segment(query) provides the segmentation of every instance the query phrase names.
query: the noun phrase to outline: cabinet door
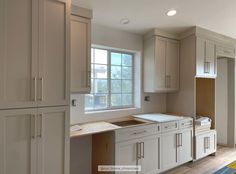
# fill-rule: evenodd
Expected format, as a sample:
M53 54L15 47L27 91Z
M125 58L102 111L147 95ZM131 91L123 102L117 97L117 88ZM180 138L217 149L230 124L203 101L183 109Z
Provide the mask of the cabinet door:
M193 130L191 129L185 129L187 130L180 131L179 135L178 133L179 143L179 149L178 147L179 153L179 157L178 155L179 160L179 164L181 164L191 161L193 158Z
M205 156L206 151L205 150L205 143L204 136L202 135L197 135L196 138L196 157L194 158L199 159Z
M161 137L159 136L148 136L150 137L143 138L141 144L142 153L143 158L141 160L141 174L155 174L160 172L161 166L160 160L161 156L161 152L160 148L161 144Z
M35 119L36 109L29 109L23 110L1 110L0 113L0 174L36 174L36 151L35 128Z
M197 38L196 39L196 76L204 76L205 72L207 68L205 62L205 53L206 43L205 39Z
M162 139L161 143L162 147L162 156L161 154L162 160L162 169L165 170L169 169L176 166L178 163L177 140L177 132L173 132L169 133L166 133L162 135Z
M67 105L69 102L69 74L70 46L70 9L70 5L69 0L40 0L39 3L39 71L38 92L39 106L48 106Z
M35 89L34 83L36 83L35 79L37 75L37 70L36 66L37 58L37 1L33 0L21 0L23 1L15 0L0 0L0 68L0 109L13 108L33 107L36 106Z
M155 79L156 90L158 91L162 91L165 90L166 86L165 64L166 64L166 39L158 37L156 37L155 50L155 57L156 75L153 77L157 77Z
M206 153L210 154L215 152L216 150L216 133L217 132L213 131L207 136L206 137L205 139L206 143L205 141L206 145L205 144L206 147Z
M90 86L91 64L90 66L91 60L90 62L91 56L91 23L90 19L88 19L72 15L71 18L71 92L82 93L90 93Z
M173 91L177 91L179 88L179 42L177 41L172 40L168 40L167 42L166 51L166 86L167 90Z
M127 141L119 143L116 143L115 152L115 165L131 165L133 166L138 165L138 155L140 155L138 151L139 151L140 147L140 146L138 147L139 140L131 140L131 141ZM115 172L118 174L120 173L125 174L136 174L136 172Z
M205 62L205 66L207 66L206 69L206 73L212 76L214 76L216 73L215 69L216 65L215 67L216 53L216 48L215 43L210 41L206 41L206 53Z
M64 107L52 108L38 109L37 124L38 130L37 128L38 146L38 173L43 174L69 174L68 170L70 165L68 164L69 160L68 156L69 152L69 112L68 108Z

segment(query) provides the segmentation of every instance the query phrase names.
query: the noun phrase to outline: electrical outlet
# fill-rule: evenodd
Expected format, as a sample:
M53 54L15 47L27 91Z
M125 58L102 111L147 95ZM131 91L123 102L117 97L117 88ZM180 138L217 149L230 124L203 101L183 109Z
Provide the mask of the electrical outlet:
M150 96L145 96L144 100L149 102L150 100Z
M76 107L77 105L77 100L76 99L72 99L71 103L72 107Z

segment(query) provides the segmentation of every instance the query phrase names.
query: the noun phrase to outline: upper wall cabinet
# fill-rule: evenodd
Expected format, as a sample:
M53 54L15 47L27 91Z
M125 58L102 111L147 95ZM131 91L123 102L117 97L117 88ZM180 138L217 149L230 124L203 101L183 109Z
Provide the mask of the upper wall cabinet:
M178 91L179 87L179 41L165 38L163 37L155 36L145 41L144 46L144 91L147 92L171 92Z
M216 44L212 41L211 41L197 37L196 42L196 76L199 77L212 77L212 78L216 77Z
M82 17L78 15L83 15L80 13L76 13L81 11L79 7L74 7L72 12L71 21L71 93L90 93L91 69L91 64L90 66L91 60L91 21L90 16ZM86 10L81 8L83 10L86 12ZM90 11L88 10L87 14Z
M70 0L25 0L21 1L17 0L0 0L0 82L0 109L7 108L17 108L28 107L45 106L68 105L68 91L69 63L69 36L68 38L69 30L69 23Z

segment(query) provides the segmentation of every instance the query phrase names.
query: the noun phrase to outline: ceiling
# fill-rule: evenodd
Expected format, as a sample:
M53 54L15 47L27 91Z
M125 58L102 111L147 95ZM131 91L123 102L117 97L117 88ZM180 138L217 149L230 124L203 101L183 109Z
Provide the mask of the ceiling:
M236 38L236 0L72 0L72 3L81 7L88 8L93 10L93 22L98 24L120 29L139 34L143 34L153 28L158 28L169 32L176 33L180 33L184 31L190 27L196 25L231 37ZM166 16L166 12L172 9L177 9L177 15L172 17ZM122 18L130 18L130 23L126 25L119 24Z

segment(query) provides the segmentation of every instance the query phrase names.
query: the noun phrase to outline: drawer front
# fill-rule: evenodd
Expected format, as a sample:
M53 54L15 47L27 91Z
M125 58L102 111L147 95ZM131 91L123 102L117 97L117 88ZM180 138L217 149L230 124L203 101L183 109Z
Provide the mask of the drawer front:
M179 127L180 129L191 128L193 127L193 119L189 118L190 119L181 120L179 123Z
M172 122L162 123L161 128L162 132L167 132L177 130L179 129L178 121L174 121Z
M137 127L127 128L119 129L115 131L115 137L116 135L115 141L117 142L129 140L138 138L147 136L156 134L161 132L161 128L159 124L149 124L151 125L135 126Z

